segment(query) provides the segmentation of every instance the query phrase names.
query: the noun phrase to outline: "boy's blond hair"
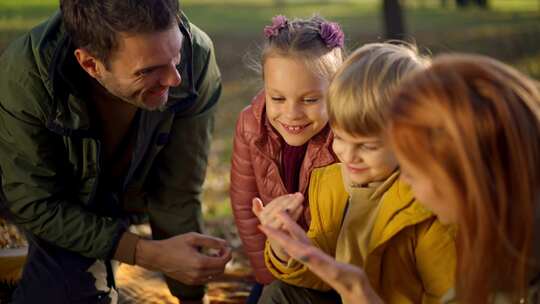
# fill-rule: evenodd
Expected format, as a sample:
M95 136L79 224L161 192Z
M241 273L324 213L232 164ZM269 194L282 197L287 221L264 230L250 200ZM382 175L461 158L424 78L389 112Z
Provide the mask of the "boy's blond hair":
M380 135L384 129L385 123L385 113L390 102L391 96L403 78L415 71L423 69L429 66L429 59L420 56L415 46L407 44L375 43L370 43L359 48L350 55L336 73L329 87L327 98L327 108L331 126L350 134L365 136Z

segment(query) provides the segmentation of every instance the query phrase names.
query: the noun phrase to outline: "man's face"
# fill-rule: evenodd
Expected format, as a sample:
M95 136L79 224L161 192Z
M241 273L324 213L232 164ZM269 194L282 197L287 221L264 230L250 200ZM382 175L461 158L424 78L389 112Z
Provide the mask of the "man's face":
M160 32L136 34L119 33L118 38L118 49L111 54L108 70L103 64L101 71L95 78L109 93L122 100L143 109L154 110L163 108L167 102L169 88L180 85L181 78L177 68L181 60L180 53L183 37L176 24L167 30Z

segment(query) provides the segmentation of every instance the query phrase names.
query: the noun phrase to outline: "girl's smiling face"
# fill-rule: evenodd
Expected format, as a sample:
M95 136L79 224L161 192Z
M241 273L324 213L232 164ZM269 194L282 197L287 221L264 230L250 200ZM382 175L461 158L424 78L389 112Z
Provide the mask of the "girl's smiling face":
M263 67L264 71L264 81L266 104L266 115L271 125L283 138L287 144L294 146L301 146L307 142L324 128L328 121L324 96L328 87L328 80L322 79L309 70L302 61L287 57L271 56L266 59Z

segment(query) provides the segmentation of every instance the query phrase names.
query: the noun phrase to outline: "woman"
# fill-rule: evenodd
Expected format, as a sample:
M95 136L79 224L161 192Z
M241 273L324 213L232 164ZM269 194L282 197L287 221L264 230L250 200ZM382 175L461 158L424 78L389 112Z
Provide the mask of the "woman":
M388 137L400 163L403 179L410 183L417 198L437 215L441 222L457 225L458 268L456 276L455 297L448 297L463 303L486 303L491 302L530 303L538 294L540 283L540 254L538 237L540 233L540 95L538 84L510 67L490 58L467 55L448 55L435 58L431 67L410 77L395 96L389 115ZM305 246L303 235L286 216L282 215L283 226L289 231L289 235L263 227L269 237L281 242L290 255L304 262L338 291L342 297L358 303L377 303L382 302L372 290L362 269L337 263L310 246Z

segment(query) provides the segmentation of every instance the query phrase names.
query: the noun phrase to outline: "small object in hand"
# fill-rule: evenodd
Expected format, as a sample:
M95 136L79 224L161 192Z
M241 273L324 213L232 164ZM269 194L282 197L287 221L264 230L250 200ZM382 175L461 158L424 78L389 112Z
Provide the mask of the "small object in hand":
M213 257L219 257L220 255L220 250L215 248L203 247L201 251L201 253L202 253L208 256Z
M298 260L303 263L305 263L309 262L309 257L307 256L303 256L298 259Z

